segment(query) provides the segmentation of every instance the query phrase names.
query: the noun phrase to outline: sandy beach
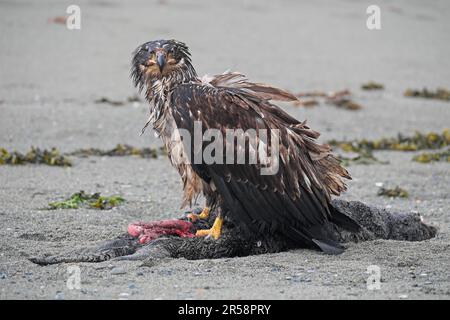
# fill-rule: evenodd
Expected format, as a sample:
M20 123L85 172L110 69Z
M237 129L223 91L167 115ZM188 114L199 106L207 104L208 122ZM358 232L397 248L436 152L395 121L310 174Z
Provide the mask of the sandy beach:
M76 1L81 9L81 30L68 30L64 24L51 22L55 17L65 16L68 3L59 1L7 1L0 1L0 147L25 153L32 146L69 152L82 148L110 149L119 143L140 147L160 147L161 143L150 130L139 136L148 115L146 102L126 102L137 93L129 77L131 53L140 43L159 38L176 38L189 44L193 62L199 74L217 74L229 69L240 71L256 82L267 82L295 93L316 90L332 91L350 89L353 100L363 106L362 110L351 111L324 104L309 108L280 104L286 111L322 133L320 140L394 137L399 133L410 135L416 132L441 132L450 126L450 101L403 97L407 88L450 88L450 45L447 37L450 24L450 4L446 1L380 1L382 28L371 32L366 26L366 9L370 2L349 0L323 1L174 1ZM348 191L342 197L395 211L420 212L425 222L440 229L435 238L421 242L382 240L351 244L341 256L330 256L312 250L301 250L247 257L192 261L174 258L149 269L137 261L117 261L39 266L29 261L29 257L91 246L124 233L130 222L180 217L182 188L178 174L163 155L154 160L135 157L72 157L73 167L59 167L43 165L0 165L0 299L419 299L448 299L450 294L450 165L446 161L426 164L410 161L419 152L375 151L376 158L389 164L351 165L347 168L352 176ZM79 190L121 195L127 202L111 210L70 209L60 210L41 210L51 202L66 198ZM390 187L398 185L408 190L409 198L389 198L377 196L378 182ZM372 265L380 266L382 284L378 290L367 290L367 268ZM81 288L71 290L67 284L71 265L80 269ZM361 85L371 80L382 83L386 89L379 91L362 91ZM103 97L125 103L119 106L94 102Z

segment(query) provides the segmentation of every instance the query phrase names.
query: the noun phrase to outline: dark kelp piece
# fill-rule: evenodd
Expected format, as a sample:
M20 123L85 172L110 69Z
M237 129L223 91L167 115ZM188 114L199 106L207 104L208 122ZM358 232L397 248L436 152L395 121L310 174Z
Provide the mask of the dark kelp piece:
M404 94L404 96L409 97L417 97L431 99L435 99L447 101L450 101L450 91L444 88L437 88L436 91L432 91L427 89L428 88L424 88L421 90L411 89L407 89Z
M449 149L439 152L426 152L418 154L419 155L414 156L412 160L420 163L441 162L449 162L450 164L450 149Z
M160 155L164 155L166 150L162 147L156 148L139 148L126 144L117 144L114 148L106 150L95 148L90 148L80 149L72 152L68 155L84 157L93 156L138 156L144 158L156 158Z
M114 100L107 97L102 97L95 100L94 103L99 104L108 104L114 106L122 106L128 103L142 102L141 98L137 95L133 95L128 97L127 97L126 101L118 100Z
M362 106L359 104L347 98L341 98L339 99L331 99L327 100L327 103L346 110L350 110L353 111L362 109Z
M394 198L400 197L398 198L407 198L410 196L409 195L408 191L398 186L397 186L393 188L386 188L382 187L378 190L377 194L378 196L382 196Z
M387 164L390 162L386 161L382 161L375 157L372 151L373 150L371 150L364 149L358 152L357 152L355 156L351 157L351 156L338 155L338 158L341 162L343 166L348 166L356 164L357 165L362 165L383 164Z
M292 102L296 106L312 107L319 104L318 98L322 98L328 104L336 106L336 107L348 110L357 110L362 109L362 106L350 99L352 93L347 89L334 92L315 91L309 92L301 92L295 95L301 100ZM310 98L306 100L304 98Z
M340 148L344 151L351 152L359 152L363 151L367 152L375 150L385 150L408 151L413 151L427 149L439 149L450 145L450 129L444 129L441 134L435 132L423 133L416 131L414 135L409 136L398 133L397 137L389 138L383 138L376 140L368 140L366 139L342 141L336 140L331 140L327 143Z
M122 197L116 195L107 197L108 196L101 196L100 193L88 194L82 190L78 192L73 194L68 198L62 201L50 202L47 209L51 210L60 209L77 209L81 207L93 209L108 210L119 205L125 201Z
M369 83L365 83L361 85L361 89L364 90L382 90L384 89L384 85L383 84L372 81L367 82Z
M0 148L0 165L5 164L15 165L28 164L44 164L52 166L71 166L72 164L70 160L66 156L61 154L55 147L49 150L32 147L30 151L25 154L16 151L8 152L5 148Z

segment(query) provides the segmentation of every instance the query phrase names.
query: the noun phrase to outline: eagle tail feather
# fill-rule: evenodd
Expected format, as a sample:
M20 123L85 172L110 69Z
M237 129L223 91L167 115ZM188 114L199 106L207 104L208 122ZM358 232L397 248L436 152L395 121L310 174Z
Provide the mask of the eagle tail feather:
M362 228L355 220L344 213L340 212L339 210L332 206L331 202L329 205L331 212L331 216L330 221L339 227L340 227L348 231L356 233L362 230Z
M303 240L302 242L318 249L327 254L333 255L337 255L343 253L346 249L336 241L332 239L334 237L327 232L327 228L318 228L314 227L307 231L307 235L303 232L296 228L292 228L296 235L297 240Z
M312 239L312 240L324 253L332 255L337 255L342 253L346 250L340 245L332 241L326 241L322 240Z

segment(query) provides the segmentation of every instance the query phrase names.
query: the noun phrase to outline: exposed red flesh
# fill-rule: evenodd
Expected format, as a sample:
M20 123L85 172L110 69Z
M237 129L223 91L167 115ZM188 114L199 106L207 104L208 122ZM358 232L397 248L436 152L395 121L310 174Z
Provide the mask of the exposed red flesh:
M139 222L135 223L131 223L128 227L128 233L132 236L138 238L141 244L145 244L155 239L165 235L175 235L181 237L194 237L195 235L191 230L193 229L193 225L191 222L177 219L173 219L169 220L165 220L155 221L149 223Z

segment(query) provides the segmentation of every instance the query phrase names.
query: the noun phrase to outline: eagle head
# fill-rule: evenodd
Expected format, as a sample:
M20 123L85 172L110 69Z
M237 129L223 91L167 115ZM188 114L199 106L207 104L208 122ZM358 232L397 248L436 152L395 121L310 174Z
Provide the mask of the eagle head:
M191 63L190 54L187 45L182 42L175 40L157 40L147 42L139 46L133 53L131 72L131 76L135 85L141 91L144 87L151 88L156 81L167 80L166 83L174 82L181 83L196 77L195 71Z

